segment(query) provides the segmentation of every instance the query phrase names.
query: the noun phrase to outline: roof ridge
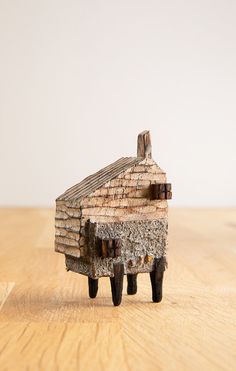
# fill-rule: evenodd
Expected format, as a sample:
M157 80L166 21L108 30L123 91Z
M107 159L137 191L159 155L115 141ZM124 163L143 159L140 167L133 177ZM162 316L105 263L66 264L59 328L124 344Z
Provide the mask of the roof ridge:
M66 190L60 197L65 194L69 194L68 195L73 193L73 191L78 190L78 188L83 182L86 183L90 181L88 180L91 180L95 174L97 175L106 169L110 168L113 165L123 159L123 157L110 164L101 169L96 172L91 174L83 179L78 183L77 183L73 186Z
M85 178L80 182L66 190L65 192L56 199L56 201L65 200L63 201L77 200L81 199L87 196L103 186L107 182L115 178L121 173L125 171L142 161L143 161L143 158L137 157L121 157L121 158L103 168L95 173L90 175Z

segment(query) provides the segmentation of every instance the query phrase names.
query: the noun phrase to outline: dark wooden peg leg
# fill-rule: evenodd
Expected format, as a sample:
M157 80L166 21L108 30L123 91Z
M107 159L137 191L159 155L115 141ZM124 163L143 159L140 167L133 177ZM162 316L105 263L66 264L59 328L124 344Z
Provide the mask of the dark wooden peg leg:
M124 275L124 265L121 263L116 263L118 264L114 264L114 277L110 277L111 287L112 294L112 298L114 306L119 306L122 300L123 281Z
M98 288L98 279L93 279L89 277L88 278L89 293L89 297L91 298L95 298L97 294Z
M127 290L127 294L129 295L133 295L137 293L137 274L127 274L127 283L128 281Z
M157 303L161 301L162 299L162 289L163 279L165 267L165 262L164 258L156 258L155 257L153 266L153 270L154 271L150 272L150 276L152 288L152 300Z

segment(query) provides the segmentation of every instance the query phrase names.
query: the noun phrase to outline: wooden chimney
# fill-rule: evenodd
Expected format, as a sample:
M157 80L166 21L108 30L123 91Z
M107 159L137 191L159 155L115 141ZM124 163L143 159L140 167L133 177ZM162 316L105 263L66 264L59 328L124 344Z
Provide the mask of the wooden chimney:
M151 139L150 132L146 130L146 131L141 132L138 136L137 145L137 157L148 158L152 159L152 152Z

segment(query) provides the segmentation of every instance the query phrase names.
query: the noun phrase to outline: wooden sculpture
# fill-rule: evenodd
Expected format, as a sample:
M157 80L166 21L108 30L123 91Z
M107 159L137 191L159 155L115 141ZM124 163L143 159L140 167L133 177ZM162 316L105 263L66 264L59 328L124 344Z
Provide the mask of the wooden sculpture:
M110 278L113 303L116 306L120 304L122 299L123 278L126 273L128 285L127 290L128 295L137 294L137 274L149 272L151 281L153 302L160 302L162 298L162 284L164 271L166 267L166 256L168 225L168 209L167 200L172 198L171 184L167 183L166 175L155 162L152 158L151 143L149 131L145 131L138 135L137 157L123 157L72 187L56 199L56 224L55 251L65 254L66 270L79 273L88 276L89 297L95 299L98 289L98 279L105 276Z

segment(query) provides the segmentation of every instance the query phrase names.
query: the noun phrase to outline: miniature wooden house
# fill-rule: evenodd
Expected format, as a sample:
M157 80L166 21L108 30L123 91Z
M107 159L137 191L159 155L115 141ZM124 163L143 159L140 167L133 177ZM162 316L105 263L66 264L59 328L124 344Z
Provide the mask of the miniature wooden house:
M152 158L150 135L147 130L138 135L137 157L123 157L72 187L56 199L56 224L55 251L65 254L66 266L68 270L88 276L89 292L90 297L96 297L98 286L98 279L105 276L110 277L113 301L114 305L119 305L122 299L123 277L126 273L128 283L127 294L135 294L137 290L137 274L146 272L150 273L153 302L159 302L162 298L162 285L163 275L166 265L166 255L168 224L168 209L167 200L171 198L171 185L167 182L166 175L155 162Z

